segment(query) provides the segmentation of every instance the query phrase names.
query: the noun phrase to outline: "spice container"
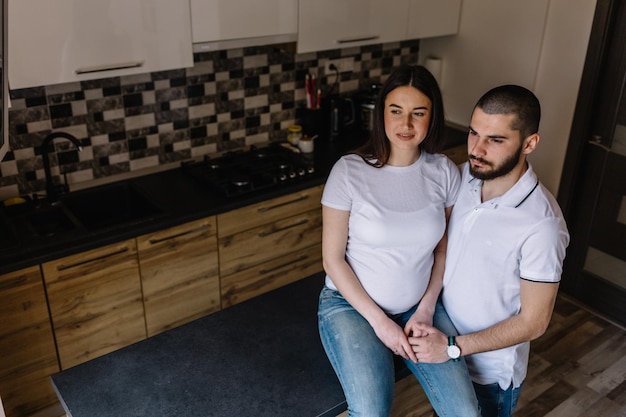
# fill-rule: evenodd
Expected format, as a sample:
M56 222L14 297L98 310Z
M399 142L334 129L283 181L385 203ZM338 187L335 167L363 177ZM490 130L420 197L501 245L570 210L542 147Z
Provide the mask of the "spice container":
M300 125L292 125L288 127L288 136L287 138L289 143L295 146L299 144L300 140L302 137L302 126Z

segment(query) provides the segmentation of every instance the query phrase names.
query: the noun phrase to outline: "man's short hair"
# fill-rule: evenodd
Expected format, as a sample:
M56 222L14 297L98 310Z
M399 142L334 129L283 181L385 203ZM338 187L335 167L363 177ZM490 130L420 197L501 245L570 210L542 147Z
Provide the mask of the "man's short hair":
M514 130L519 130L522 139L538 132L539 125L541 114L540 103L536 96L529 90L523 87L516 85L504 85L494 88L485 93L478 101L475 107L480 109L487 114L513 114L515 117L510 127Z

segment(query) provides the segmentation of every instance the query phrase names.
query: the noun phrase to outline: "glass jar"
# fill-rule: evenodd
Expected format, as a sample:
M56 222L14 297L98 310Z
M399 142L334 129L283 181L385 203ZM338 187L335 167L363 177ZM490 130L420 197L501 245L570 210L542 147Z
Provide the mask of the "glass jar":
M295 146L297 146L302 136L302 126L300 125L292 125L288 127L288 134L287 139L289 143Z

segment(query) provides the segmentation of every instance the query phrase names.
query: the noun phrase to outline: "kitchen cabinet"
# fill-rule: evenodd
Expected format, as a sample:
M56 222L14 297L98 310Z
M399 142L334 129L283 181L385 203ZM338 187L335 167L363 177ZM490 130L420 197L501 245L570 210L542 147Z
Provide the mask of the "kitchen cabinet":
M301 53L398 41L406 39L406 31L408 4L408 0L396 0L392 2L381 0L299 0L297 52Z
M298 25L298 40L297 51L301 53L383 43L453 34L457 33L461 7L461 0L444 0L435 2L427 0L397 0L390 2L382 0L299 0Z
M12 89L30 87L132 74L152 72L193 66L189 4L187 0L20 0L9 2L9 80Z
M298 0L241 0L235 1L213 0L190 0L192 36L194 44L194 51L198 52L237 47L259 45L295 41L298 28L297 16Z
M220 264L221 290L221 300L223 308L243 301L305 277L322 270L321 259L321 201L322 185L217 215Z
M0 395L8 416L26 416L56 403L57 399L49 380L49 375L59 371L55 346L42 278L39 266L34 266L0 276L0 315L2 322L0 329L0 388Z
M214 216L138 237L137 241L147 333L148 337L219 310L220 306L220 293L216 225L216 218Z
M144 313L135 238L47 262L42 265L50 312L55 334L61 369L65 369L146 338Z
M448 35L458 34L462 0L409 0L409 6L407 32L407 39L417 39Z

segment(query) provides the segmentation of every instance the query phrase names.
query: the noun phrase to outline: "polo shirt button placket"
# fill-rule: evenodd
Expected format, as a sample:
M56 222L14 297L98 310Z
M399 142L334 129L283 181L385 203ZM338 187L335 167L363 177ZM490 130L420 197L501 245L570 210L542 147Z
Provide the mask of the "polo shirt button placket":
M476 206L472 211L469 215L465 216L465 220L463 226L464 233L468 236L470 235L470 231L474 224L476 220L477 220L481 210L481 206Z

